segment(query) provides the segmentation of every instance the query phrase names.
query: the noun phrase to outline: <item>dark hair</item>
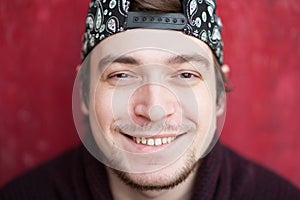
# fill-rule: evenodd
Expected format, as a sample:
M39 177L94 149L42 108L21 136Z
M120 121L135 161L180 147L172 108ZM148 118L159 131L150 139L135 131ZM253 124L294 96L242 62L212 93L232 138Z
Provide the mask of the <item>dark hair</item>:
M155 11L164 12L178 12L178 13L182 12L181 3L179 0L170 0L166 1L158 0L133 0L130 2L130 6L129 10L132 11L147 11L151 12Z
M153 12L157 11L162 12L177 12L181 13L182 12L182 8L181 3L179 0L170 0L166 1L156 0L131 0L130 5L129 11L140 11ZM88 105L89 95L90 73L90 53L86 58L84 62L85 62L86 67L80 70L80 74L79 75L82 82L81 84L82 94L83 100L87 107ZM216 78L217 99L217 106L219 103L220 97L223 90L223 84L225 87L225 91L229 93L230 89L227 78L226 77L222 71L220 66L217 60L214 55L214 62ZM221 75L221 80L218 78L220 73Z

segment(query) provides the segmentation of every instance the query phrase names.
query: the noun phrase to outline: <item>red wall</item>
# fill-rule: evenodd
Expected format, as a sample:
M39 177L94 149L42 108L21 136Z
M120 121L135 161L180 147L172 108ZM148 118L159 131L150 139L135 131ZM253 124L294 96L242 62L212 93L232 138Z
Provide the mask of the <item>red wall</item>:
M57 154L79 142L73 123L71 107L71 95L76 65L80 63L80 57L81 35L83 30L88 1L72 0L50 0L46 1L36 0L0 0L0 142L0 186L16 175ZM219 0L219 14L223 17L225 49L225 62L231 65L231 80L233 87L233 91L228 97L228 106L226 122L222 136L223 141L244 155L257 161L281 174L300 186L300 139L298 135L300 131L300 112L297 105L300 100L300 0L257 0L253 1L237 0L233 1Z

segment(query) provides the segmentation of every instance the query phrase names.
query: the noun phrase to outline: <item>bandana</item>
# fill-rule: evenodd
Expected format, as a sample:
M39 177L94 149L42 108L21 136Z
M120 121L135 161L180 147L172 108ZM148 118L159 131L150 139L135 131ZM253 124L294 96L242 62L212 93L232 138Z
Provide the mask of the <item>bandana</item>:
M223 64L223 44L221 34L222 24L220 19L216 13L216 4L215 0L182 0L182 13L143 12L129 12L130 1L126 0L91 0L86 20L86 25L85 32L83 36L82 55L82 59L83 61L86 57L99 42L112 35L129 29L138 28L142 28L163 29L181 31L186 34L197 38L206 43L211 49L220 64Z

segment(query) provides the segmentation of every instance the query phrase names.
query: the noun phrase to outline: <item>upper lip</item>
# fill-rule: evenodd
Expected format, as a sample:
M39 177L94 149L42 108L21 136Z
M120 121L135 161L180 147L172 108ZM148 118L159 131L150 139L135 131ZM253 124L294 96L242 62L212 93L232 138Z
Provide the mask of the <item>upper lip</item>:
M190 130L187 129L169 130L163 130L163 127L161 130L157 129L150 130L152 129L146 130L128 130L118 127L117 126L117 131L120 133L130 137L149 138L156 138L173 137L177 137L186 133Z
M130 137L146 138L154 138L152 139L159 138L164 138L173 137L177 137L185 133L167 133L151 134L152 135L148 134L138 133L132 134L121 132L123 134Z

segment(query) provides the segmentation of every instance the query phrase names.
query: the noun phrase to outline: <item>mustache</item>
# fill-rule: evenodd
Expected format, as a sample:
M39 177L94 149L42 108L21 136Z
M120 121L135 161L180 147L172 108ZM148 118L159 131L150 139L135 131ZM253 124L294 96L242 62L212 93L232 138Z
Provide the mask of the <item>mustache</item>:
M178 133L182 133L190 131L195 131L196 129L196 124L192 122L187 120L175 125L173 124L162 122L151 123L144 125L139 125L129 122L125 120L118 120L114 122L113 121L111 128L113 132L121 132L130 135L152 135L155 133L173 133L171 134Z

